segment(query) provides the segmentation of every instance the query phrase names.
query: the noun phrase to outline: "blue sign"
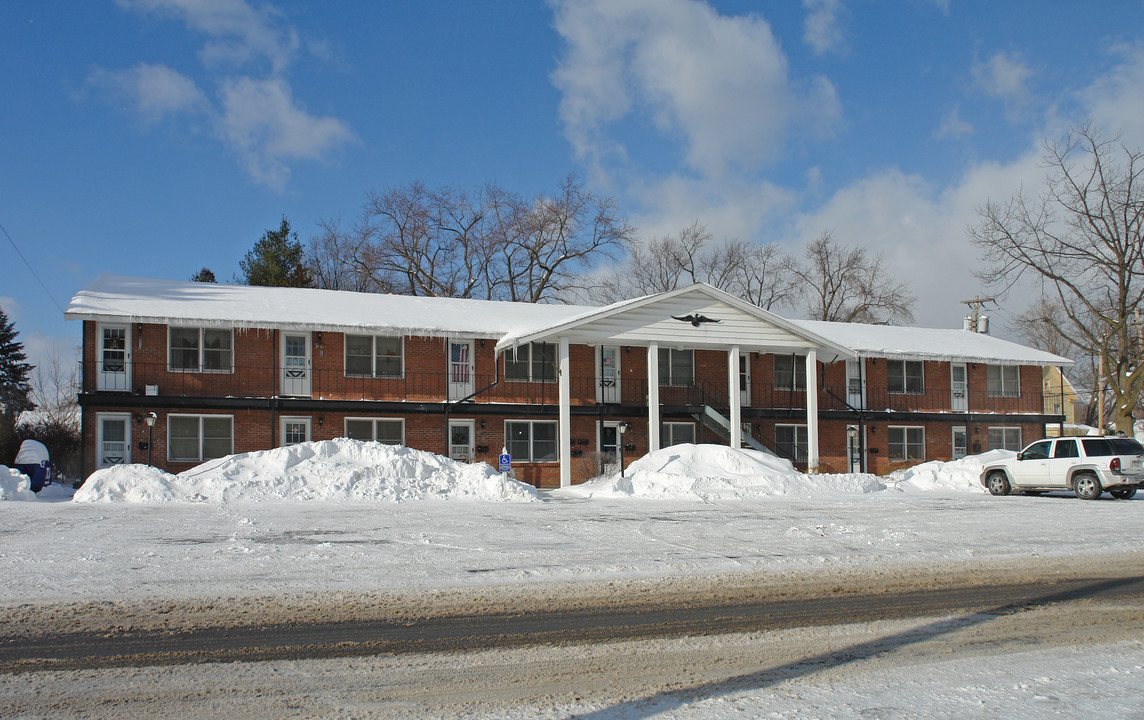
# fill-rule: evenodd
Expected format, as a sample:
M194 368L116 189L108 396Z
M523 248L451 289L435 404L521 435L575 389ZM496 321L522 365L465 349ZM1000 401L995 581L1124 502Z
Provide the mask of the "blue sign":
M499 472L506 473L511 471L511 456L507 453L500 454L498 463L499 467Z

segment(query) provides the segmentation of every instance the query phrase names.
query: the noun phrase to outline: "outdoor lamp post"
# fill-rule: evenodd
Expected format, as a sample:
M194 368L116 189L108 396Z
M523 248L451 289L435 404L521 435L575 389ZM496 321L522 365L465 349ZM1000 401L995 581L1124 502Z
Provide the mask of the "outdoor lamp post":
M624 435L628 429L629 426L627 422L622 421L617 425L618 439L619 461L622 479L624 476Z
M857 440L859 433L857 426L848 426L846 432L848 439L849 466L848 470L853 468L857 453Z
M145 419L148 427L148 441L147 445L148 451L148 465L152 465L152 431L157 419L157 414L153 411L148 413Z

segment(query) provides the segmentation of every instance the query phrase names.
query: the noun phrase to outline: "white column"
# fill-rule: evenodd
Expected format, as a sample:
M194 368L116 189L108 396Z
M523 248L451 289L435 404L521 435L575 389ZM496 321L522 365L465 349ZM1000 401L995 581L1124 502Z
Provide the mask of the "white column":
M571 486L571 439L570 416L570 364L569 343L567 337L560 337L558 344L558 366L559 418L558 426L559 438L560 486L563 488Z
M728 352L728 365L730 422L729 435L731 448L738 449L742 447L741 407L739 361L740 350L738 346L734 346Z
M647 369L648 377L648 451L652 452L660 449L660 411L658 378L659 374L658 355L658 344L653 342L649 344L648 349Z
M817 390L817 373L816 350L809 350L806 357L807 438L808 444L808 472L813 473L818 472L819 458L818 405Z

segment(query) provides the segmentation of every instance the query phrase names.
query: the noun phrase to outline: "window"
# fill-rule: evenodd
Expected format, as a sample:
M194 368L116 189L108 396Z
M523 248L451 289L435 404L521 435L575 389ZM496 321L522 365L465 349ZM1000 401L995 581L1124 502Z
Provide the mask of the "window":
M806 425L776 425L775 450L776 454L793 462L808 462L808 433Z
M898 394L924 394L923 365L922 361L887 360L887 384L889 393Z
M506 421L505 426L506 447L514 462L555 462L557 458L557 421Z
M346 334L345 339L345 372L346 376L369 377L403 377L403 338Z
M554 382L557 378L556 347L553 343L532 343L509 350L505 355L505 379L512 381Z
M669 447L673 445L684 444L695 444L695 424L688 422L667 422L661 424L660 441L661 447Z
M1051 447L1052 441L1046 440L1047 441L1038 442L1031 445L1023 451L1022 458L1029 460L1039 460L1048 459Z
M168 415L168 461L200 462L233 454L233 420L232 416L216 415Z
M383 444L394 445L404 445L404 420L396 419L346 418L345 423L345 434L347 438L368 441L375 441Z
M1057 441L1053 451L1053 458L1074 458L1079 457L1076 441L1072 439L1064 439Z
M1021 440L1021 430L1017 427L989 427L988 432L989 449L1003 449L1015 451L1020 451L1022 447Z
M228 329L194 328L185 328L169 327L169 366L171 370L186 371L201 371L230 372L232 368L232 331Z
M924 427L896 427L890 426L888 430L888 457L891 462L914 461L924 461L925 452L924 443Z
M990 365L986 367L987 373L987 394L991 397L1019 397L1020 393L1019 384L1019 366L1010 366Z
M664 348L658 348L659 382L661 386L689 386L693 384L694 374L694 354L692 350L683 350Z
M774 389L781 390L806 391L806 367L805 356L793 355L775 355L774 360Z

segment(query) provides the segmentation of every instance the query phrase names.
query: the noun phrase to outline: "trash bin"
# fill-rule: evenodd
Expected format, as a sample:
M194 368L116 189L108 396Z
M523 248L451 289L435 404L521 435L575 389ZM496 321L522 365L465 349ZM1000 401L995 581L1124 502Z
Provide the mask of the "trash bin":
M29 439L22 443L15 460L15 468L30 478L30 489L34 492L38 492L46 485L50 484L52 479L52 466L46 446L37 441Z

